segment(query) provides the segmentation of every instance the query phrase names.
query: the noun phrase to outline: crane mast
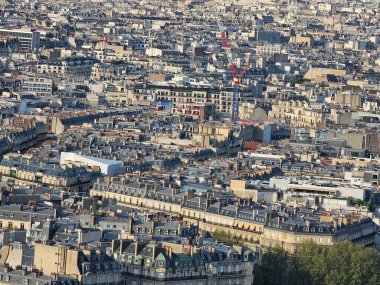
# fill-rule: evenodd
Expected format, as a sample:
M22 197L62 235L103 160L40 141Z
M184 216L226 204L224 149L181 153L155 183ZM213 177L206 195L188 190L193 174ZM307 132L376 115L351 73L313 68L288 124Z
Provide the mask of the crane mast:
M239 87L242 79L249 68L251 64L248 64L245 66L240 74L237 74L237 68L235 64L233 63L232 52L228 42L227 34L224 30L220 22L218 20L218 26L221 33L221 38L223 47L226 53L228 61L228 66L231 72L232 80L233 93L232 102L232 109L231 120L236 123L239 119L239 97L240 89Z

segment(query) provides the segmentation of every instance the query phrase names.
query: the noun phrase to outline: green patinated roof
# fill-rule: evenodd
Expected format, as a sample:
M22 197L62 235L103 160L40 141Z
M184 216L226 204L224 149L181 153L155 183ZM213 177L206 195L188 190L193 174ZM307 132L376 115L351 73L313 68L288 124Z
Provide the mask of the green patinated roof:
M166 256L165 258L164 254L160 253L157 257L156 260L162 261L166 261Z

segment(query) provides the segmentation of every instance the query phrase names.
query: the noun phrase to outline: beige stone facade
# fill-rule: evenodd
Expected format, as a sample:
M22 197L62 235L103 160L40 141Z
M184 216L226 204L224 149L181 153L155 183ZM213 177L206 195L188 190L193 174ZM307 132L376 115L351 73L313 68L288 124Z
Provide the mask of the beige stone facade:
M240 238L248 245L254 248L258 247L262 249L278 245L290 251L294 251L297 245L307 240L312 240L319 244L330 245L339 241L352 241L370 247L374 241L374 235L376 231L376 225L369 219L358 216L345 219L338 217L331 217L330 221L324 220L316 225L310 224L306 221L297 219L286 220L275 212L259 213L252 208L234 205L224 206L219 203L197 201L191 191L179 193L173 190L170 192L161 188L152 193L153 186L147 185L134 189L127 184L123 187L130 190L117 192L108 190L110 186L103 187L99 183L90 192L91 196L116 199L119 204L153 213L158 212L164 212L171 215L182 215L184 220L196 223L200 230L214 231L218 230L225 231ZM192 204L187 203L191 198Z
M309 128L314 129L324 129L326 126L326 119L323 114L321 110L316 110L312 109L310 105L306 101L302 101L296 100L295 101L291 100L292 101L279 101L278 104L272 106L272 110L270 111L268 115L270 119L278 120L282 123L286 123L293 127Z

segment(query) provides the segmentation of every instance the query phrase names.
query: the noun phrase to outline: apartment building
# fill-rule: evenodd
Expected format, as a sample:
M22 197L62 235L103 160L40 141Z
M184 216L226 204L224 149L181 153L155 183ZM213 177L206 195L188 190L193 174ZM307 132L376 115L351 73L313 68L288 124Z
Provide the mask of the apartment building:
M128 71L128 65L119 63L120 64L100 63L95 63L92 67L91 74L91 78L98 80L102 78L112 78L116 77L119 78L127 75Z
M298 34L292 39L294 43L299 44L305 45L310 47L314 47L314 39L313 37L309 35L304 35Z
M125 284L147 285L160 284L168 284L172 285L180 283L190 285L223 284L241 284L245 285L252 284L253 278L252 273L253 269L254 255L251 250L241 248L237 250L230 247L212 243L202 247L198 247L187 244L164 243L160 246L154 243L144 243L134 242L130 240L118 240L113 242L112 250L114 258L120 262L122 270L126 276L125 280Z
M29 76L25 78L23 78L21 85L21 91L31 93L39 97L47 96L51 96L53 93L53 85L54 87L53 80L50 78L39 77L33 76Z
M185 117L189 117L194 119L198 119L202 121L208 120L208 119L214 115L215 115L215 111L216 107L214 104L208 103L184 103L181 105L176 106L178 107L172 108L172 112L175 114L179 114Z
M198 117L203 112L196 106L208 105L215 106L215 112L224 113L231 113L233 89L228 87L198 86L193 85L161 84L149 83L147 84L137 84L130 86L117 86L106 93L106 97L109 102L119 104L146 104L152 101L170 101L171 109L174 113ZM255 91L248 88L242 87L239 96L239 101L244 102L254 102L254 96L257 95Z
M13 269L6 265L4 266L0 266L0 285L16 285L23 284L36 285L40 284L49 285L80 285L80 283L73 277L44 275L37 271L33 271L22 269Z
M263 45L258 45L256 48L256 54L259 55L269 55L280 54L281 52L281 45L279 44L267 44Z
M80 57L68 57L60 61L56 61L42 62L37 64L37 73L54 75L59 77L68 76L83 76L87 77L91 76L92 68L94 64L98 62L98 60L92 58Z
M256 40L259 42L265 42L273 44L279 44L281 41L281 33L276 31L259 29L261 30L257 30L256 35Z
M316 110L312 109L309 103L305 101L295 100L288 101L280 101L276 104L271 106L273 110L269 111L268 117L277 121L288 124L293 127L309 128L316 129L324 129L326 126L326 119L324 115L321 110Z
M216 105L216 112L226 113L230 113L232 106L233 88L225 87L213 87L209 86L199 87L194 86L166 85L154 85L152 84L145 87L134 87L132 96L136 98L138 95L141 100L149 94L153 94L154 100L160 101L161 100L171 101L173 110L180 110L184 108L189 104L204 104L208 103ZM254 94L253 90L242 87L239 96L239 101L244 102L254 102Z
M5 41L15 40L20 44L23 49L33 49L31 50L38 49L40 46L40 33L37 31L29 29L30 30L22 29L9 28L7 29L0 29L0 40Z
M71 192L86 192L90 187L91 176L84 167L69 166L67 165L62 166L55 164L50 164L45 161L34 158L28 158L21 156L14 157L10 157L3 159L0 163L0 168L1 180L19 185L40 185L57 189L65 189Z
M352 94L349 92L340 92L335 95L335 102L338 104L349 105L352 109L356 109L360 108L362 103L361 100L361 96L358 94Z
M377 231L376 226L370 218L354 214L348 215L341 215L330 212L322 213L319 221L312 220L306 218L302 220L293 217L287 219L281 216L269 217L264 230L261 240L261 245L264 249L269 247L278 246L282 247L292 252L296 250L297 245L303 242L311 240L317 244L324 245L331 245L338 242L349 241L365 246L373 247L374 243L374 237ZM312 216L310 212L303 213L304 217Z
M47 207L27 206L20 204L13 204L11 205L4 205L0 206L0 228L5 229L15 229L24 230L28 232L31 230L33 225L37 225L45 221L58 217L58 213L56 209L48 208Z
M35 118L18 117L10 119L9 123L11 124L3 125L2 128L3 128L0 132L0 136L2 139L3 144L0 149L0 153L3 154L9 151L17 152L26 148L32 146L48 137L46 126L43 122L37 121Z
M118 110L115 109L111 110L105 110L94 112L76 112L63 114L56 116L51 116L51 131L56 134L61 134L66 131L70 126L77 125L81 125L84 123L92 122L97 119L115 116L122 114L133 116L141 113L141 110L136 110L132 111L126 110Z
M330 245L340 241L350 241L367 246L373 246L375 234L377 230L376 224L370 219L354 214L344 214L337 212L326 212L321 216L308 209L299 209L291 207L281 207L270 210L260 209L250 205L227 205L222 202L194 196L194 191L180 191L176 189L163 187L154 183L131 182L124 180L117 180L110 182L99 180L90 191L90 196L114 199L120 204L141 209L152 212L163 212L173 215L180 215L186 220L196 222L201 230L214 231L218 230L225 231L239 237L254 248L266 248L278 245L290 251L294 251L297 245L307 240L312 240L319 244Z
M122 281L121 271L117 262L107 255L103 249L88 248L80 249L65 247L67 246L36 244L33 261L33 267L46 274L61 275L66 275L74 277L78 280L80 284L95 285L95 284L114 285L119 285Z

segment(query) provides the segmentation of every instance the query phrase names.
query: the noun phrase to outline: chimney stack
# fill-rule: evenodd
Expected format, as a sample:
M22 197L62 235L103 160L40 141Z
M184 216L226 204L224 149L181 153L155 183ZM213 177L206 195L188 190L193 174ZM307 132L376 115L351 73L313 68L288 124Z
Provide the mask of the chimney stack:
M137 256L138 254L138 241L135 242L135 247L134 256Z
M310 224L311 226L310 220L306 220L306 226L309 231L310 229Z
M338 223L336 219L333 219L333 226L334 230L337 230L338 226Z
M156 260L155 259L156 249L156 244L153 244L152 257L152 261Z

